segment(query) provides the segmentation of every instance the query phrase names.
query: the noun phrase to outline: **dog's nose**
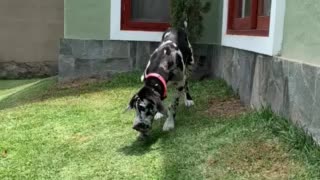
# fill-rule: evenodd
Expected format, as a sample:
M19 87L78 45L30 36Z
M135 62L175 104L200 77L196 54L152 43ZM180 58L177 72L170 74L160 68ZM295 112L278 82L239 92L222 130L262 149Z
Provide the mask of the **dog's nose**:
M139 123L135 125L134 124L133 129L134 129L141 132L146 132L147 131L152 127L150 125L143 123Z

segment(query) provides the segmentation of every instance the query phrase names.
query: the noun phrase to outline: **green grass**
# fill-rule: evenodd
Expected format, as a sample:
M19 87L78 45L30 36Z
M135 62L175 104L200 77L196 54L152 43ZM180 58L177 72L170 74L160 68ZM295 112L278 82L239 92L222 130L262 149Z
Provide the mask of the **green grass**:
M209 107L209 100L213 98L229 99L233 94L223 81L204 81L191 83L191 91L194 97L196 106L189 109L182 106L178 108L176 127L174 131L167 133L161 131L162 122L155 122L151 138L144 142L136 141L137 133L132 128L133 112L123 113L128 101L141 85L139 81L139 74L133 73L116 76L111 82L102 82L75 88L58 88L55 78L41 80L19 81L0 81L0 179L149 179L297 179L320 179L320 152L311 139L285 120L275 116L267 110L260 112L249 112L243 115L229 118L208 116L205 112Z

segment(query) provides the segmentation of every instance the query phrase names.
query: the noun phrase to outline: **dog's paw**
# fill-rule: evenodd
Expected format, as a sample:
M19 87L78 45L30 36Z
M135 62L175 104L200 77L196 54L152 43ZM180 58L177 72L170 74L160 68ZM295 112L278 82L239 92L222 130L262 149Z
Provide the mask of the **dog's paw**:
M157 112L154 118L156 120L158 120L164 117L164 115L162 113L158 112Z
M167 131L166 132L174 129L175 125L174 124L174 120L169 118L165 121L163 128L163 131Z
M144 141L148 139L149 138L149 134L146 134L140 133L138 137L137 138L138 141Z
M193 100L185 100L185 105L186 107L190 107L194 105L195 104Z

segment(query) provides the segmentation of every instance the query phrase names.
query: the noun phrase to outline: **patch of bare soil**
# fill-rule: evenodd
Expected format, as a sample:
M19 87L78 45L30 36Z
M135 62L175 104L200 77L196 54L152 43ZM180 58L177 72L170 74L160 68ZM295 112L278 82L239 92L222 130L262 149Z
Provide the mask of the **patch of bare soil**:
M227 99L219 98L211 99L209 102L209 107L207 111L206 109L206 114L211 115L209 116L228 117L235 117L243 114L250 111L249 110L249 109L242 105L239 99L233 97Z
M76 135L71 136L70 141L78 143L84 143L90 140L90 137L84 136L78 134L74 134Z
M7 150L3 150L1 154L1 157L6 158L8 154Z
M209 158L207 161L207 166L208 168L216 166L219 164L225 167L226 170L225 173L230 173L230 172L242 175L248 177L252 178L273 179L289 179L295 174L303 173L305 170L301 164L291 159L288 154L281 145L275 142L270 142L259 140L255 140L253 141L243 142L224 147L218 154L215 158Z

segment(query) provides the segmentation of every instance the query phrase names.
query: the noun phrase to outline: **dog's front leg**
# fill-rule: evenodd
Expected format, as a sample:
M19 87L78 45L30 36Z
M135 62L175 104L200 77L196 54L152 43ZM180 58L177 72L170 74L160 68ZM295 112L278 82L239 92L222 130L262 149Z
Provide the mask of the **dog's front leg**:
M164 117L168 117L168 113L167 109L164 109L160 112L159 110L154 117L155 120L158 120Z
M159 112L157 112L154 118L156 120L158 120L164 117L164 114L163 114Z
M161 102L160 98L159 101L157 104L157 112L155 116L154 117L155 120L162 119L160 118L167 116L168 118L168 112L167 107L166 109L163 103L164 102Z
M174 129L175 125L176 110L179 104L179 101L181 96L183 92L182 90L178 89L178 91L175 96L174 99L174 101L169 105L168 112L168 117L165 122L163 127L163 131L169 131L173 129Z

